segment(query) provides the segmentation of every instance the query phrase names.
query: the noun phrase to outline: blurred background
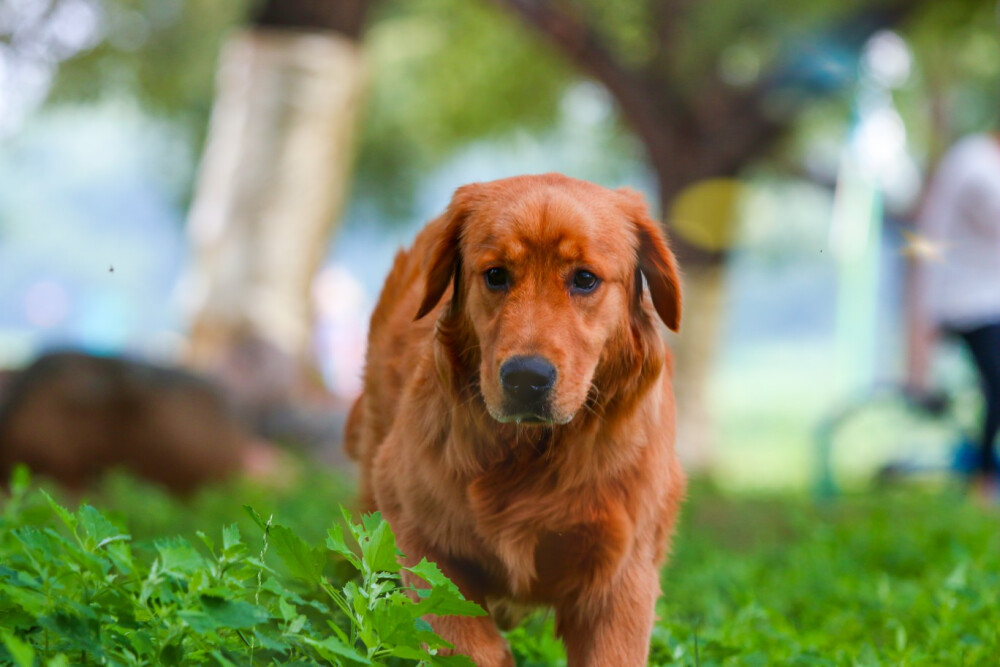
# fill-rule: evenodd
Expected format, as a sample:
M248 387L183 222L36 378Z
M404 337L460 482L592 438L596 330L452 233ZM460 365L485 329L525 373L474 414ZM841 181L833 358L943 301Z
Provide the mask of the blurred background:
M55 475L81 441L91 448L66 475L86 476L92 467L128 457L107 442L120 439L130 452L154 441L220 475L237 468L273 472L275 443L339 465L342 418L360 387L367 321L392 258L464 183L554 170L612 187L637 187L664 221L685 272L686 307L682 332L670 341L678 358L679 445L688 467L727 489L833 489L870 483L892 461L939 466L976 422L979 407L971 369L957 347L940 347L931 377L952 400L934 415L913 406L898 391L905 374L907 261L921 247L909 229L923 183L946 147L965 133L994 129L1000 100L1000 34L995 0L819 0L812 2L741 0L259 0L0 0L0 366L5 370L7 447ZM193 473L186 467L167 479L163 460L127 464L180 489Z

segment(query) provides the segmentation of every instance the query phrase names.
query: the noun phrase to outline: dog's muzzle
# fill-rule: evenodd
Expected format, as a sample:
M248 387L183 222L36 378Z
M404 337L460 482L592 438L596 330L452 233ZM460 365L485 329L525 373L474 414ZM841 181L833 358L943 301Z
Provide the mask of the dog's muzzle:
M549 361L539 356L517 356L509 359L501 366L499 375L504 397L504 411L507 417L504 421L531 422L551 422L550 394L556 380L556 369Z

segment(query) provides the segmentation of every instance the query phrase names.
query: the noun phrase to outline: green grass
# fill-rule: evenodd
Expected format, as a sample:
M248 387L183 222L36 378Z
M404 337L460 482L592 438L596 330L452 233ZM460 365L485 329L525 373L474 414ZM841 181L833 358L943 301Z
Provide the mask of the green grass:
M902 488L889 493L851 497L825 507L800 498L726 498L695 488L671 563L663 574L664 595L654 656L665 663L672 657L684 664L978 665L994 664L1000 653L1000 513L973 507L956 494L928 493L916 488Z
M112 664L310 664L413 664L419 660L445 662L420 651L420 642L435 642L416 618L430 604L469 611L444 581L435 581L434 603L408 604L391 558L384 525L372 520L346 531L337 506L350 498L349 484L326 473L311 472L287 489L265 489L241 482L211 489L180 502L128 479L113 478L88 499L104 513L84 507L69 518L34 491L3 508L0 530L0 664L99 664L101 654ZM953 490L911 487L847 497L822 507L797 495L727 495L705 483L693 484L671 559L662 576L664 594L652 646L652 664L711 665L994 665L1000 652L1000 510L974 507ZM553 638L551 614L538 614L508 636L520 665L564 665L561 645ZM50 588L48 603L25 592L44 580ZM261 527L273 515L267 550ZM104 614L96 626L86 613ZM255 517L241 508L247 503L258 511Z

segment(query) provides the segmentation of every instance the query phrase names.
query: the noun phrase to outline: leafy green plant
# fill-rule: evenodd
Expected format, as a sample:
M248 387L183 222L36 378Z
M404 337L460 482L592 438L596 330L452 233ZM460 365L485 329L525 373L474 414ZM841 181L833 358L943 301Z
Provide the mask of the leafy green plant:
M95 509L85 502L73 513L62 508L67 502L32 490L21 472L0 511L0 662L1 666L175 664L302 665L472 664L465 658L439 655L443 643L420 618L429 613L480 613L428 562L407 570L399 566L391 531L376 515L331 524L330 510L350 496L351 487L331 473L311 469L293 486L266 489L242 481L208 489L181 501L131 479L112 478L90 493ZM1000 652L1000 518L997 508L980 508L948 489L910 485L895 491L857 494L823 506L794 495L729 495L696 481L684 507L671 558L665 568L650 654L650 665L716 666L771 665L994 665ZM535 614L506 635L519 667L556 667L567 662L550 613ZM234 497L268 512L240 511ZM424 579L418 591L407 585L411 577Z
M405 662L447 666L473 665L467 657L439 655L449 644L435 634L423 618L427 614L482 615L485 611L465 599L431 562L423 561L410 568L400 567L394 537L387 523L375 513L354 524L344 510L347 533L357 549L350 547L341 524L333 524L323 545L306 543L295 531L246 507L248 514L261 531L259 550L248 547L235 523L222 529L220 545L200 531L195 542L182 537L156 539L151 546L134 545L127 531L87 503L72 513L43 491L29 492L26 472L16 473L0 524L0 664L29 666L177 664L263 665L278 664L386 665ZM426 585L417 588L403 584L403 571L419 577Z

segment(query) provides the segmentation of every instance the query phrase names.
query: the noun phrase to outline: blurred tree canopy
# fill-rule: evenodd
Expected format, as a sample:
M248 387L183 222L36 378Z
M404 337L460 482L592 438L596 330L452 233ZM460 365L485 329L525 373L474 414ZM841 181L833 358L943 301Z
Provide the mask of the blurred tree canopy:
M543 128L552 120L564 85L573 79L571 69L513 19L482 3L451 0L408 0L377 4L367 39L373 79L361 134L355 187L370 194L383 205L397 211L407 208L417 178L459 146L471 140L498 135L513 127ZM123 97L136 99L148 112L168 119L182 128L192 145L192 155L199 155L212 103L216 60L226 34L244 25L255 7L246 0L219 3L209 0L99 0L102 30L94 46L60 63L49 101L53 104L96 101ZM61 3L77 0L50 0L50 14Z
M184 128L198 149L203 139L213 99L215 65L226 33L245 22L251 4L246 0L215 2L208 0L101 0L97 3L101 19L96 46L59 64L50 99L51 103L92 102L123 97L136 99L151 113L169 118ZM47 0L51 8L73 0Z
M367 36L373 79L361 134L355 187L382 205L405 210L417 179L466 142L501 137L517 126L542 131L556 120L559 102L568 85L587 75L609 82L582 60L596 52L624 75L626 84L655 97L652 102L679 131L673 162L692 161L691 147L701 150L722 134L721 149L735 151L736 144L752 142L749 130L756 126L760 141L745 152L756 157L779 145L797 117L830 119L817 108L842 111L856 70L858 49L871 32L886 24L902 31L915 55L916 73L895 93L912 133L934 152L953 136L993 121L999 89L1000 57L995 2L983 0L816 1L812 3L754 0L627 0L610 4L595 0L383 0L374 5ZM248 0L40 0L48 17L67 6L85 4L101 16L96 34L87 47L61 58L50 101L60 103L134 96L151 113L166 117L184 128L197 156L212 102L215 64L224 35L247 21L254 5ZM0 20L0 46L10 53L37 51L24 26ZM546 41L519 20L540 12L570 19L568 23L535 21ZM743 158L715 163L728 173L746 166ZM627 108L622 122L637 126Z
M463 0L400 0L384 3L375 17L368 36L373 80L367 114L364 118L357 174L358 186L394 208L405 209L416 180L461 145L478 140L498 137L516 127L541 130L553 123L563 91L577 76L569 66L514 18L497 11L486 3Z

